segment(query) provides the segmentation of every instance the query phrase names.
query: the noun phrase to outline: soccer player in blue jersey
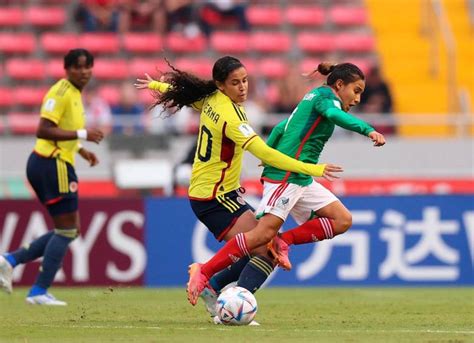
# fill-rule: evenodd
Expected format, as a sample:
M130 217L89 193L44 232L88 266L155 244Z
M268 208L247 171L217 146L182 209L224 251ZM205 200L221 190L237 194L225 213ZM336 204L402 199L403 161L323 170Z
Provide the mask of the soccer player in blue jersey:
M244 65L235 57L225 56L216 61L213 67L213 80L204 80L171 67L174 71L163 74L163 82L155 81L147 75L146 79L137 79L136 87L140 89L151 89L156 91L157 104L162 104L166 108L180 108L184 106L190 106L201 112L198 144L193 165L189 193L191 206L198 219L203 222L219 241L228 241L255 227L257 223L253 210L241 196L239 182L242 166L243 153L246 149L266 164L294 172L314 176L331 177L336 173L342 171L340 167L329 164L320 165L295 160L267 146L250 126L243 104L247 98L248 76ZM254 289L256 280L266 279L273 269L273 260L267 256L267 248L263 245L261 248L248 250L230 274L228 281L235 281L242 275L252 275L238 280L239 285L250 290ZM229 261L235 261L234 256L228 255Z
M273 243L268 246L281 266L286 269L290 269L291 265L288 258L288 244L302 244L331 238L348 230L352 223L351 214L335 196L311 177L269 165L264 162L265 166L262 177L264 184L264 194L257 213L261 216L256 227L230 240L207 262L203 264L196 263L192 265L188 287L188 300L194 305L197 301L198 296L205 288L213 275L233 263L233 259L238 259L247 255L250 250L269 244L273 238ZM327 76L327 84L308 92L289 118L277 125L270 135L268 144L284 154L308 163L317 163L322 149L332 134L336 125L369 137L373 141L375 146L385 145L385 138L367 123L348 114L349 108L360 103L360 96L365 87L364 75L357 66L350 63L334 65L325 63L319 65L317 71ZM275 236L290 212L301 226L284 233L281 238Z
M26 171L28 180L42 204L45 205L54 222L54 229L35 240L30 244L15 251L0 256L0 287L8 293L12 293L12 271L17 265L27 263L43 256L39 274L26 299L29 304L64 306L66 302L58 300L48 291L61 264L70 243L77 237L80 228L78 208L78 181L74 167L76 152L89 163L91 167L100 163L95 154L82 146L78 140L87 140L98 144L104 136L100 130L90 128L85 130L85 115L81 95L82 90L91 78L94 59L90 52L84 49L73 49L64 56L64 67L67 77L60 80L52 86L44 98L40 113L40 119L36 134L37 138L35 146L28 160Z

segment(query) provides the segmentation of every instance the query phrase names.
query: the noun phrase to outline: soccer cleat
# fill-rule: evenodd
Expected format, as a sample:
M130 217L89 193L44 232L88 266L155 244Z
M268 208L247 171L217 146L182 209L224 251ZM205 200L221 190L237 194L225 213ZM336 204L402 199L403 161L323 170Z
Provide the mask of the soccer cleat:
M200 293L200 298L203 300L207 310L211 317L215 317L217 315L216 308L217 299L217 295L214 290L208 287L207 287Z
M188 301L194 306L196 305L199 296L204 289L208 284L208 279L201 271L201 263L194 263L189 266L188 270L189 276L189 280L187 284L187 293Z
M46 293L46 294L39 295L27 297L26 300L27 303L33 305L37 305L56 306L66 306L67 304L66 302L58 300L51 294L50 293Z
M13 269L9 262L6 260L4 256L0 255L0 288L2 288L5 292L9 294L12 293L12 277Z
M217 316L213 317L213 323L216 325L221 325L222 323L218 316L216 315ZM260 325L257 321L253 320L247 325L250 326L260 326Z
M293 267L289 259L289 247L287 243L277 235L273 239L272 241L267 244L267 248L272 255L275 259L278 265L285 270L289 271Z

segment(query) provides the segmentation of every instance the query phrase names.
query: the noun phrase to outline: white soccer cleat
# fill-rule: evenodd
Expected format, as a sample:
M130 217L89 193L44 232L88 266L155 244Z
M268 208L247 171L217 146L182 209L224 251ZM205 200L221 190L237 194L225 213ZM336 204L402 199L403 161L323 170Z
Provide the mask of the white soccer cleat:
M217 301L217 297L216 293L212 290L210 288L206 287L200 294L200 298L203 300L207 310L211 317L215 317L217 316L216 305Z
M218 316L216 315L213 319L214 324L219 325L223 324L222 323ZM257 321L253 320L247 325L250 326L260 326L260 325Z
M28 297L27 296L26 301L28 304L35 305L58 306L66 306L67 304L66 302L58 300L51 294L50 293L46 293L46 294Z
M8 294L12 293L12 277L13 269L9 262L6 260L4 256L0 255L0 288L4 290Z

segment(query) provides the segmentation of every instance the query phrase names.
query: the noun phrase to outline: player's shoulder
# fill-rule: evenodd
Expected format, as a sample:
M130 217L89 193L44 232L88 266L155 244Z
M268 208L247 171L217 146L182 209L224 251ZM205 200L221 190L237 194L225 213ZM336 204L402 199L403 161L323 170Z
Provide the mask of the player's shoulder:
M60 79L53 85L51 87L48 92L48 97L61 98L65 97L71 94L71 92L76 88L66 79Z
M212 105L213 109L222 115L228 123L234 123L247 122L248 120L244 108L238 104L237 104L232 101L226 96L219 92L218 93L215 98Z
M340 99L336 96L332 89L328 86L323 86L316 88L312 91L313 97L312 101L317 105L315 106L332 107L336 107L340 109L341 109L341 103Z

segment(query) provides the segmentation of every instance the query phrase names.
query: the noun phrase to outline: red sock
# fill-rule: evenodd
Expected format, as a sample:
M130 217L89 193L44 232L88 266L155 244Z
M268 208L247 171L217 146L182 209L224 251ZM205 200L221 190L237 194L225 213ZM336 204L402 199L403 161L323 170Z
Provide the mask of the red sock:
M201 272L205 275L210 279L214 274L229 266L245 255L250 256L247 246L245 237L243 233L240 233L228 241L209 261L202 265Z
M326 239L330 239L334 237L333 220L328 218L322 217L320 218L312 219L297 227L282 233L280 237L289 245L296 245L315 242L320 241Z

